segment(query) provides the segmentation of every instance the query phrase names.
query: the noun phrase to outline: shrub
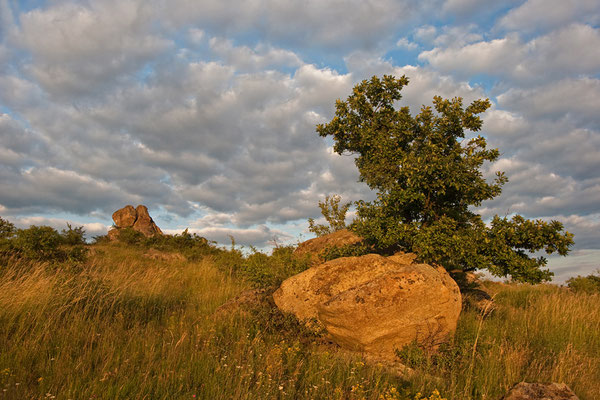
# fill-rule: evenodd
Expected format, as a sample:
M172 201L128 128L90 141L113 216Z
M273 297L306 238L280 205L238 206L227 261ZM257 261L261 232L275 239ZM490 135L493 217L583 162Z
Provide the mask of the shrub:
M119 229L119 235L118 237L120 242L131 245L139 245L144 243L146 238L143 234L137 231L130 227L126 228Z
M83 226L73 228L68 222L67 225L67 229L63 229L61 232L62 242L63 244L73 246L86 244L85 237L85 232Z
M27 229L21 229L17 231L15 241L15 246L22 255L27 258L42 260L50 260L60 258L61 254L59 247L62 242L61 235L54 229L48 226L32 226Z
M592 274L585 277L578 275L577 277L573 277L567 280L567 286L575 292L596 293L600 293L600 269L595 273L597 274Z
M313 218L308 218L309 227L309 231L315 234L319 237L347 228L345 222L347 212L352 203L346 203L340 207L341 197L338 195L326 196L326 197L324 202L318 202L323 216L329 224L329 226L320 224L316 224Z
M84 239L85 232L82 226L74 228L68 223L67 228L60 233L53 228L48 226L37 226L33 225L26 229L16 229L12 223L0 218L0 254L1 258L16 257L42 261L67 261L80 262L86 259L87 249L82 245L86 243Z

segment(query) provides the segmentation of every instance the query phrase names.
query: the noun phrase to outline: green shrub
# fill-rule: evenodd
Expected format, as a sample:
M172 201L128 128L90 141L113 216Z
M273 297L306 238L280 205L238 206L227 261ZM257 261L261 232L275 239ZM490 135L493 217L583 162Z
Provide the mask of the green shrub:
M63 244L73 246L86 244L85 237L85 232L83 226L73 228L68 222L67 225L67 229L63 229L61 232L62 242Z
M21 229L17 231L15 241L15 247L24 257L33 259L44 260L50 260L60 258L61 254L59 247L62 242L61 235L54 229L48 226L32 226L27 229Z
M12 223L0 218L0 257L7 259L11 257L25 258L34 260L45 261L65 261L80 262L86 259L87 250L84 246L85 242L84 236L85 232L82 226L74 228L68 223L67 228L60 233L53 228L48 226L37 226L33 225L26 229L16 229Z
M567 280L567 286L575 292L596 293L600 293L600 269L595 273L597 274L592 274L585 277L578 275L577 277L573 277Z
M308 268L310 265L308 260L293 256L294 246L280 246L274 249L270 256L251 247L251 254L245 255L233 246L230 250L220 249L213 256L215 263L222 271L238 276L247 281L253 286L257 288L265 288L279 285L284 280L291 276L301 272Z
M130 227L126 228L119 229L119 235L118 237L119 241L129 245L138 245L143 244L146 238L143 234L137 231Z

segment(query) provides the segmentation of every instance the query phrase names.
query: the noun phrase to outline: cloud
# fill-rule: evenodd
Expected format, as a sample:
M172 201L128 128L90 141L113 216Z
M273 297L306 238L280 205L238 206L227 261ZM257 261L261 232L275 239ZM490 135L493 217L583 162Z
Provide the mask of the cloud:
M600 31L588 25L574 24L524 43L517 34L510 34L503 38L477 42L460 47L439 47L419 53L419 60L425 61L438 70L452 73L463 78L476 74L483 74L517 82L527 86L557 77L577 76L581 74L596 73L600 65Z
M188 0L176 0L168 3L168 7L162 10L162 16L175 26L183 24L196 24L218 36L230 36L246 32L254 32L271 43L298 48L324 48L331 52L342 53L351 48L367 49L377 45L382 39L391 35L397 26L404 21L409 21L412 16L418 13L420 8L407 1L380 0L368 2L357 0L342 3L332 0L288 1L284 3L274 0L262 0L247 2L239 2L216 0L199 2Z
M556 120L567 119L579 126L598 126L600 119L597 106L600 102L600 80L586 77L565 79L558 81L554 81L549 84L529 89L512 88L497 96L498 105L505 109L518 111L534 119L541 118Z
M279 66L290 67L297 67L303 64L300 58L294 53L288 50L278 49L268 45L260 44L253 49L247 46L234 46L233 41L228 39L214 37L209 40L209 45L212 51L219 56L220 59L227 64L232 66L238 71L253 71L271 68Z
M411 50L415 50L418 48L418 44L412 42L405 37L402 37L404 38L400 38L396 43L396 46L400 48L405 49L411 51Z
M11 171L0 169L0 204L9 209L12 214L28 212L39 212L51 210L86 214L96 210L110 210L110 206L116 204L126 204L133 200L139 200L139 197L121 193L115 185L98 181L74 171L62 170L51 167L35 167L27 170Z
M117 84L128 78L127 74L133 72L171 46L171 42L157 34L151 32L152 10L147 3L136 0L107 0L99 2L92 2L88 6L72 2L60 3L44 9L35 9L19 16L20 30L13 39L31 54L33 62L25 68L41 85L45 90L58 98L68 99L74 96L94 95L106 89L109 83Z
M194 228L187 230L191 233L195 233L210 240L212 240L222 245L232 245L231 237L234 238L236 245L249 246L254 246L258 248L263 248L276 242L280 243L289 241L294 238L289 234L280 230L270 228L265 225L260 225L253 228L246 228L208 227L197 229Z
M529 31L543 29L551 29L567 25L574 22L593 24L597 24L600 20L600 6L596 0L528 0L521 5L508 11L508 13L499 20L498 26L504 29L511 30Z

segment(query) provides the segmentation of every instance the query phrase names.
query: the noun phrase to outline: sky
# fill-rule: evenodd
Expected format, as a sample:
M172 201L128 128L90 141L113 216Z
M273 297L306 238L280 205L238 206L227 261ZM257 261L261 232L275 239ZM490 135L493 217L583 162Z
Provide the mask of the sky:
M127 204L145 204L158 225L169 234L188 229L225 245L232 234L239 245L263 247L311 239L307 219L320 217L318 202L329 194L341 194L343 202L374 198L372 192L359 180L352 156L332 153L331 142L318 136L314 127L333 118L335 99L346 99L355 84L374 75L408 76L401 103L415 114L436 95L464 98L465 103L488 97L493 105L483 116L482 134L502 155L496 163L484 166L486 177L500 169L510 178L499 198L485 202L478 210L484 218L520 214L529 218L561 221L575 236L575 245L569 257L549 257L549 266L558 282L579 274L587 275L600 267L600 4L597 0L287 0L93 0L0 0L0 216L22 227L45 224L61 229L69 222L84 227L90 236L104 234L112 223L111 213Z

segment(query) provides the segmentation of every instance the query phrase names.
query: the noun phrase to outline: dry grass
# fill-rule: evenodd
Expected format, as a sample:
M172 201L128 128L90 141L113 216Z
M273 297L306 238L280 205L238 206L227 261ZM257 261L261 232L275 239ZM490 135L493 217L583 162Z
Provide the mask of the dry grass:
M497 399L513 384L522 380L566 382L585 400L600 398L600 296L574 293L554 286L496 285L491 289L497 292L495 310L484 318L473 309L463 313L454 343L435 355L427 355L416 349L407 360L420 373L404 381L381 366L367 365L358 357L338 352L336 348L311 339L291 320L264 306L247 313L232 313L216 318L213 313L216 308L250 286L207 258L196 262L177 260L152 260L142 257L143 251L119 246L94 246L93 255L85 266L59 268L44 264L13 261L0 267L0 399L56 398L61 399L278 399L414 399L417 392L432 394L436 388L447 399Z

